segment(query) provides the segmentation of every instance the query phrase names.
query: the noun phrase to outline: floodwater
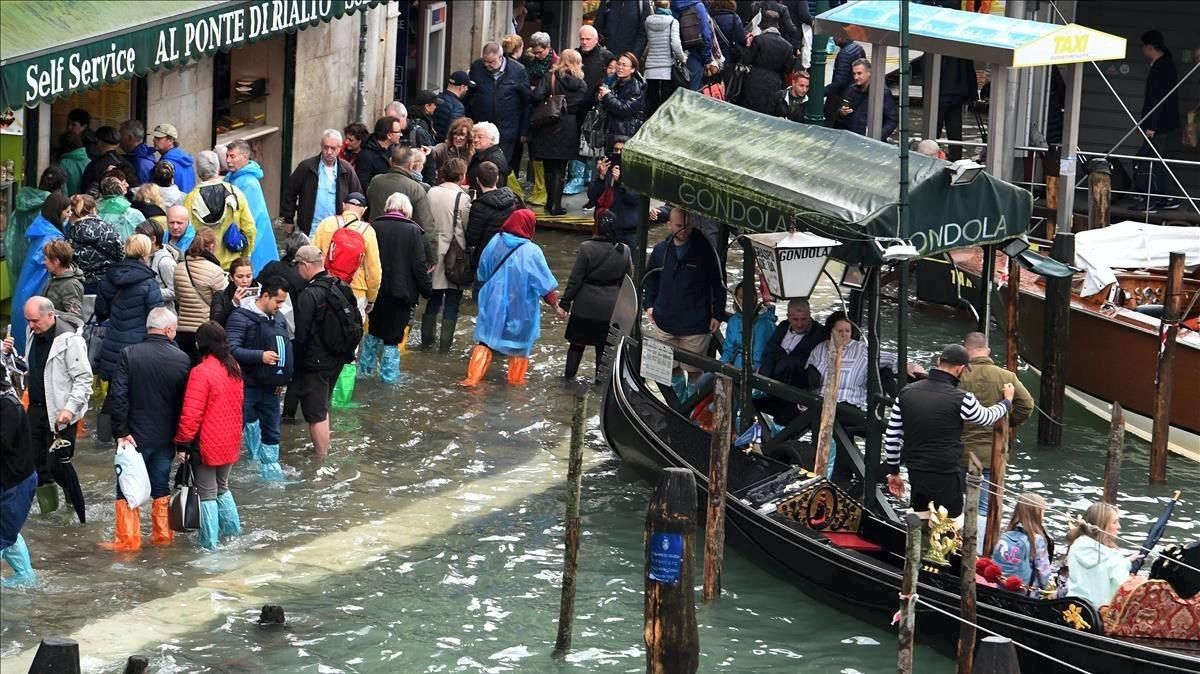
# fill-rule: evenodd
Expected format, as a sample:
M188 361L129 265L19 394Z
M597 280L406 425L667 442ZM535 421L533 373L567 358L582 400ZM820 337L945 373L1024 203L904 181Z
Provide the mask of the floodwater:
M42 582L34 590L4 591L0 627L0 667L24 672L40 637L63 634L79 640L86 672L118 671L131 653L147 654L155 672L377 672L642 671L642 526L651 485L626 472L604 444L597 427L598 396L591 399L582 509L582 544L573 650L562 660L553 659L562 558L562 519L571 400L562 388L563 324L546 315L526 388L506 387L499 358L485 384L468 393L453 384L463 373L471 319L461 320L454 354L412 351L405 355L400 386L361 381L355 395L359 409L334 412L334 451L322 466L313 461L303 425L284 426L285 486L264 486L252 465L238 464L231 479L246 533L214 554L198 552L190 536L179 536L171 548L146 547L138 554L112 554L94 544L112 535L112 453L88 440L75 459L89 500L89 525L79 526L66 511L31 517L24 531ZM726 556L723 599L698 611L703 671L878 672L895 666L895 635L828 609L732 550ZM1038 449L1028 423L1010 469L1010 481L1044 493L1054 509L1076 513L1099 494L1107 424L1070 405L1066 441L1062 449ZM1168 485L1146 489L1147 446L1128 439L1122 478L1123 533L1138 541L1172 489L1186 494L1168 530L1168 539L1195 539L1200 512L1188 496L1200 493L1200 466L1171 457ZM913 359L926 361L941 345L971 328L966 323L914 314ZM538 235L558 278L566 279L579 236L546 231ZM265 603L283 605L289 621L282 629L257 626L258 609ZM915 655L920 672L950 672L953 662L921 646ZM819 317L834 309L836 296L825 286L814 296ZM1049 522L1061 539L1063 520Z

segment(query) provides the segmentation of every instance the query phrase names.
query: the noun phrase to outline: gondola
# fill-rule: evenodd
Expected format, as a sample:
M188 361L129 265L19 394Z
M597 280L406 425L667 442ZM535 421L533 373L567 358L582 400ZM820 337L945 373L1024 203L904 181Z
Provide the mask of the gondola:
M877 514L886 508L866 507L850 493L862 493L853 483L855 476L834 478L833 482L813 476L796 466L757 454L731 449L728 470L727 533L731 542L749 556L780 573L816 599L870 623L886 628L898 605L903 560L904 530L895 513ZM981 585L977 597L978 625L1087 672L1129 673L1200 672L1200 642L1158 641L1105 636L1097 610L1086 602L1072 598L1044 600ZM638 373L639 353L636 341L621 340L603 402L602 429L608 443L626 463L650 475L668 467L690 469L706 503L710 435L652 392ZM918 592L920 598L951 615L917 605L917 639L952 655L958 642L960 601L957 556L951 555L947 567L928 565L921 570ZM1072 671L1034 653L1019 649L1023 672Z

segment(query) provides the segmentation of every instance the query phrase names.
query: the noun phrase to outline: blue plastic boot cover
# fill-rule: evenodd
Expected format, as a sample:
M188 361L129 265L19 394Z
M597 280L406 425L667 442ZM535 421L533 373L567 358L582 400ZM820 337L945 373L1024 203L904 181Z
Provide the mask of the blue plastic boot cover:
M259 459L260 463L260 473L262 478L267 481L281 481L285 478L282 469L278 460L279 456L280 448L278 444L263 444L260 449Z
M36 575L33 571L28 548L22 535L18 533L13 544L3 550L0 554L4 561L8 563L13 570L13 574L2 581L3 587L28 587L36 583Z
M686 400L688 388L686 375L680 374L672 376L672 388L677 397L680 402Z
M388 384L392 384L398 381L400 373L400 354L397 346L390 345L384 347L380 370L381 382Z
M363 376L370 377L374 376L379 364L378 350L382 344L382 340L368 333L364 335L360 348L358 361L358 373Z
M217 500L200 500L200 525L198 541L201 547L210 550L216 550L218 542L219 530L219 512Z
M262 438L260 422L258 420L244 424L243 429L243 439L251 460L255 460L259 453L262 443L261 436Z
M221 536L237 536L241 534L241 530L240 519L236 505L231 492L227 491L219 495L217 499L219 526L219 532Z

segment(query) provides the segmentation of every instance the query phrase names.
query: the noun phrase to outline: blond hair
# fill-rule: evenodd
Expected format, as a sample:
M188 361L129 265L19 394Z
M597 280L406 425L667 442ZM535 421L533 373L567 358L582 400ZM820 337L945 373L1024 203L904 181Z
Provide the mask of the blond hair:
M1033 492L1024 492L1019 497L1007 527L1007 531L1013 531L1020 527L1028 537L1030 542L1029 557L1031 562L1035 560L1037 548L1036 543L1036 537L1040 536L1049 541L1043 525L1043 517L1046 506L1046 500L1040 495Z
M552 70L556 73L566 72L579 79L584 79L584 74L582 68L582 58L579 52L573 49L565 49L559 55L559 61Z
M126 240L124 247L125 256L128 258L140 259L144 260L149 258L153 251L153 244L150 238L143 234L139 234L135 233Z
M1087 536L1106 546L1114 548L1118 547L1115 537L1107 531L1119 517L1118 510L1112 505L1102 502L1092 503L1082 518L1067 535L1068 546L1082 536Z

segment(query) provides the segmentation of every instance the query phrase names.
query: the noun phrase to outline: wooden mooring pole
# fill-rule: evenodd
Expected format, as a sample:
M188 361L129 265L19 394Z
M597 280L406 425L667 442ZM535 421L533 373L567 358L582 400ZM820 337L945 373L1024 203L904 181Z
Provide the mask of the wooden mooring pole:
M1119 402L1114 402L1112 406L1110 429L1104 473L1103 492L1103 502L1115 506L1117 501L1118 489L1124 442L1125 424L1123 410Z
M1005 368L1016 374L1019 367L1019 304L1020 292L1019 292L1022 269L1016 258L1010 258L1008 265L1008 284L1006 288L1006 312L1005 316L1006 328L1006 353Z
M1002 524L1004 504L1003 500L1010 430L1008 415L997 422L993 429L993 437L992 452L989 467L991 484L986 486L988 494L988 509L984 541L984 554L989 555L998 541Z
M1152 485L1166 481L1166 458L1170 427L1170 409L1172 400L1173 380L1176 343L1181 318L1184 287L1183 281L1185 254L1181 252L1171 252L1160 330L1160 345L1155 382L1155 391L1149 481Z
M699 642L694 600L694 539L697 509L695 480L689 469L667 468L662 473L648 508L645 526L644 636L647 674L692 674L698 670Z
M1059 160L1061 153L1061 145L1051 144L1043 155L1043 169L1045 174L1046 188L1046 207L1049 213L1045 222L1045 238L1051 240L1055 239L1057 232L1057 217L1059 197L1058 183L1059 179ZM1071 180L1070 175L1066 179ZM1068 226L1067 231L1071 231Z
M713 397L714 416L710 455L708 498L706 525L703 586L702 599L707 603L720 597L725 533L725 508L728 458L731 445L731 432L732 380L727 376L716 373Z
M77 641L68 638L58 637L48 637L41 640L29 671L34 674L48 673L59 674L80 674L81 670L79 645Z
M586 418L587 386L579 386L574 397L574 412L572 420L567 480L568 484L565 523L566 531L559 619L554 656L559 657L571 648L580 537L580 508L584 427Z
M974 571L977 559L978 517L979 496L982 479L980 462L974 453L968 453L969 469L966 481L966 487L961 555L962 559L960 575L961 603L961 616L960 635L957 650L957 674L972 674L976 636L976 584Z
M845 344L841 344L836 337L831 336L827 344L827 366L824 383L822 404L814 470L815 475L824 476L827 471L832 445L833 428L837 409L837 397L843 351Z
M1041 409L1046 413L1038 417L1038 440L1041 445L1056 447L1062 444L1062 424L1064 416L1067 361L1068 356L1071 291L1070 278L1055 278L1047 277L1045 286L1044 326L1042 344L1042 372L1039 401ZM1051 253L1052 258L1070 265L1074 264L1075 243L1073 234L1061 232L1055 238Z
M916 591L921 561L921 541L924 522L917 514L910 512L905 517L907 532L905 562L903 573L900 597L897 674L913 674L913 651L915 640L915 625Z
M974 665L974 674L1020 674L1019 662L1014 644L1010 639L998 636L989 636L982 639L978 649Z

